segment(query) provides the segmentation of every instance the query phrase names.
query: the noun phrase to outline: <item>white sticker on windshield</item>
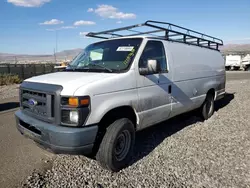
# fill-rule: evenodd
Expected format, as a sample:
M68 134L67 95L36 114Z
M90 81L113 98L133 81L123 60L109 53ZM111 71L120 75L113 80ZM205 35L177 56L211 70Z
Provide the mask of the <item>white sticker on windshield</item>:
M118 47L116 51L132 51L134 47L132 46L122 46Z

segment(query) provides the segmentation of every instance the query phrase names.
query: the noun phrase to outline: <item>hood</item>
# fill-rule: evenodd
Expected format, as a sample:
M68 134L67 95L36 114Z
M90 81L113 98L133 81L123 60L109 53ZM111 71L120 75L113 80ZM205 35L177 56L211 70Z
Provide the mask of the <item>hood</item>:
M61 95L72 95L73 97L74 92L80 87L99 80L102 80L109 77L117 75L118 74L112 73L103 73L83 72L55 72L57 73L52 73L39 76L36 76L25 80L25 81L30 82L44 83L48 84L61 85L63 88Z

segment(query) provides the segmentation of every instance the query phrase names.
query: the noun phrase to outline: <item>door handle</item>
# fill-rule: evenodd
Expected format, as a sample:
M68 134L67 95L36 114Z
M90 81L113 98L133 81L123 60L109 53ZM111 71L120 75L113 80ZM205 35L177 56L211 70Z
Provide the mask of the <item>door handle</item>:
M172 92L172 86L170 84L168 87L168 93L171 94Z

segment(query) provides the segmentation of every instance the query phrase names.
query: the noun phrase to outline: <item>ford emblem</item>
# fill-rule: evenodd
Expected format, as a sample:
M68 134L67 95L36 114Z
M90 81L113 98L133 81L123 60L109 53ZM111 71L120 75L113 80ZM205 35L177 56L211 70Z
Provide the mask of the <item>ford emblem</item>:
M28 102L29 105L33 107L34 106L36 106L38 102L37 101L33 99L29 99Z

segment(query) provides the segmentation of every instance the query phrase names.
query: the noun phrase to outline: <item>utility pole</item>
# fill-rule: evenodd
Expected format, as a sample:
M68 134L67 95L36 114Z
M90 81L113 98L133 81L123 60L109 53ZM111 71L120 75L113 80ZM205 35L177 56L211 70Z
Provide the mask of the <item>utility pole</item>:
M58 30L57 29L55 30L56 34L56 49L55 50L57 54L58 46Z
M55 64L57 62L56 55L56 50L54 48L54 52Z

